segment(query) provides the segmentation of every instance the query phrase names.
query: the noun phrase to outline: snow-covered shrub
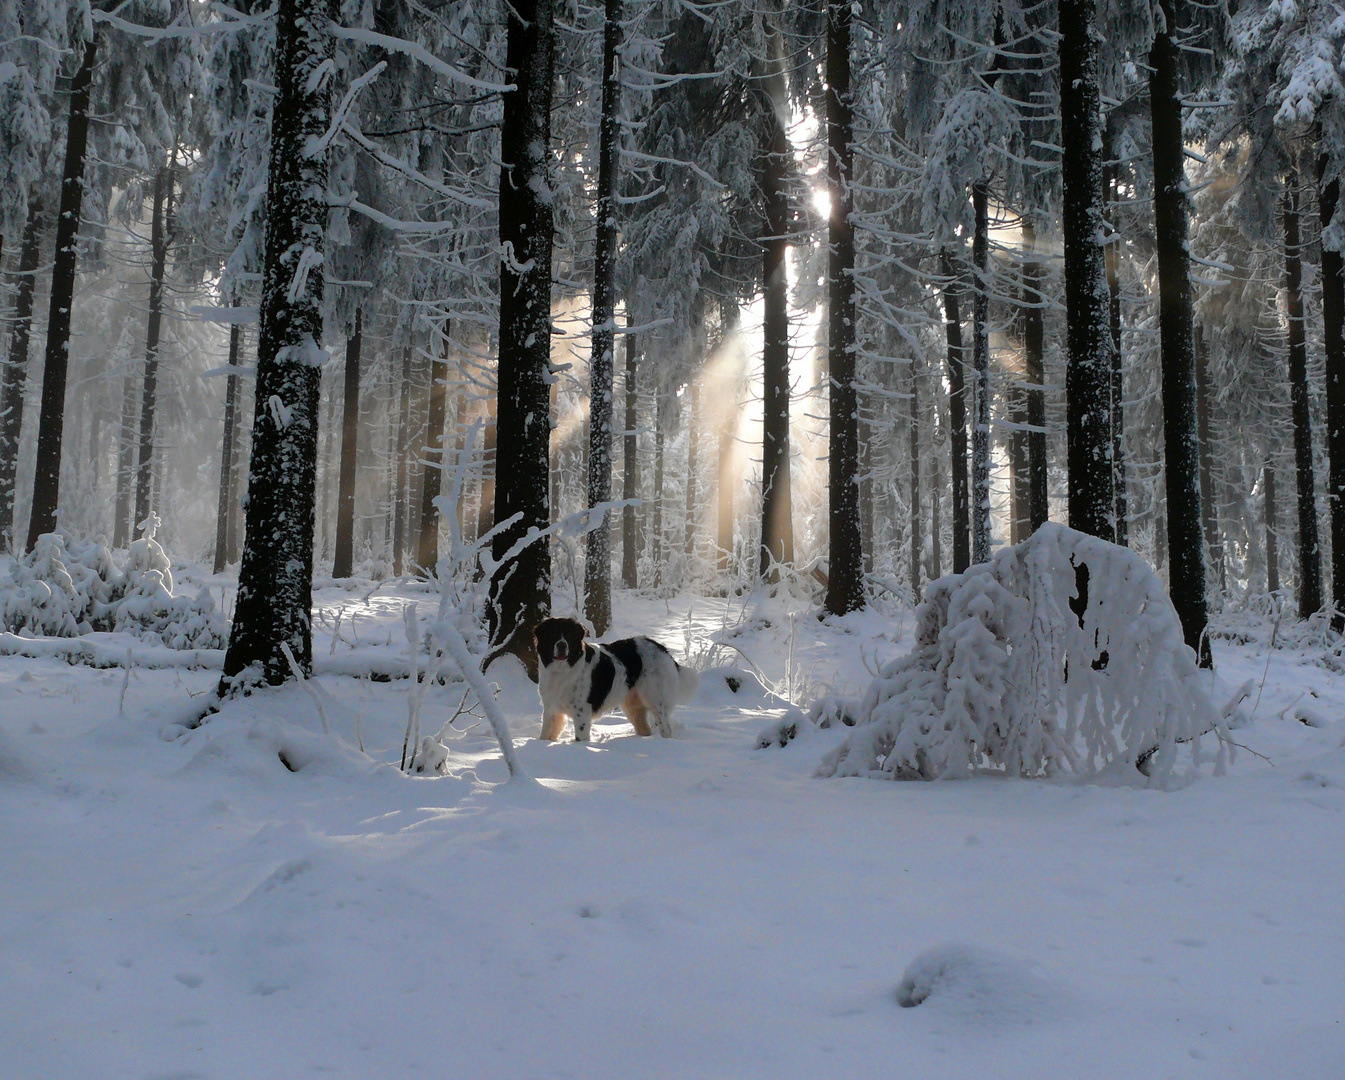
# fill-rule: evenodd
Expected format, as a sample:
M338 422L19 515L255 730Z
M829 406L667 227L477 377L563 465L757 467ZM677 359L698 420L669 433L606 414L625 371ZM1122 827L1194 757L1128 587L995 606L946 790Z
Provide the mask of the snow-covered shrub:
M1184 640L1177 614L1151 567L1128 549L1049 523L1022 544L1000 550L990 562L931 583L917 612L916 648L880 669L855 712L856 732L823 759L819 776L881 775L896 778L953 778L983 764L1022 776L1094 772L1113 763L1130 763L1152 776L1171 770L1178 745L1215 732L1220 767L1230 743L1225 719L1209 700L1207 679Z
M15 562L9 580L0 580L0 629L37 636L70 637L98 631L120 631L152 639L174 649L222 648L229 628L205 588L197 596L174 595L170 559L153 537L160 520L152 515L141 538L130 546L126 568L120 567L105 543L79 540L60 530L40 536L32 552Z

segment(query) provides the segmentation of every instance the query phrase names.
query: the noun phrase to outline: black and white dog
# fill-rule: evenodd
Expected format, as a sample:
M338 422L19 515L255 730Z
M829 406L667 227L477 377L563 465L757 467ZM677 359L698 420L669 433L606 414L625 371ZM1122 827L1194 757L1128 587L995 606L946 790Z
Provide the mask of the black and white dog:
M539 693L542 705L542 740L558 740L567 718L573 721L575 742L589 742L592 720L622 707L638 735L649 736L655 727L664 738L671 737L671 720L675 705L696 694L698 673L678 664L662 644L643 636L599 644L586 643L584 625L572 618L545 618L534 631L539 660Z

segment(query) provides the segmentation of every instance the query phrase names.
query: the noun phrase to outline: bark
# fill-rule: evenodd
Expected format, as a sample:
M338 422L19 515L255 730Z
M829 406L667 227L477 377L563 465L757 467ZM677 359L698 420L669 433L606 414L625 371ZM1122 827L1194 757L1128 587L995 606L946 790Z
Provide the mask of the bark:
M941 471L937 455L933 455L931 462L931 552L928 576L930 580L936 580L942 576L942 535L941 506L942 502L941 485Z
M700 386L694 380L689 388L688 401L688 462L686 484L686 508L684 550L689 560L694 555L699 502L698 476L698 432Z
M985 183L977 183L972 190L974 212L973 261L975 269L975 286L973 296L973 367L972 492L972 561L977 564L989 562L991 551L990 499L990 431L989 332L989 250L988 191Z
M612 500L615 315L615 287L617 252L617 184L621 97L620 64L622 0L606 0L603 54L603 71L598 156L598 180L592 311L592 354L590 362L590 436L588 460L588 506L591 510ZM586 540L585 583L585 613L598 636L606 633L611 623L611 528L609 510L603 509L596 528L591 520Z
M1223 552L1213 487L1212 447L1210 413L1210 383L1208 369L1208 348L1201 326L1195 326L1194 342L1197 402L1197 427L1199 447L1199 478L1202 512L1202 524L1209 566L1215 571L1215 580L1211 583L1212 587L1221 592L1224 584Z
M1103 135L1098 81L1099 49L1095 0L1061 0L1059 7L1059 39L1062 166L1062 217L1067 335L1066 397L1069 525L1076 530L1108 540L1114 540L1111 464L1110 386L1111 348L1104 248Z
M909 574L913 596L918 600L921 593L921 560L923 545L921 514L921 489L919 441L919 380L914 360L911 367L909 414Z
M338 579L350 578L353 572L355 498L358 458L362 332L362 312L357 308L353 330L347 340L345 356L342 407L342 421L332 576Z
M638 416L638 356L636 335L628 333L625 338L625 353L623 485L622 496L626 503L622 510L622 582L626 589L638 589L638 546L636 508L633 504L639 493ZM628 314L628 327L632 320Z
M1329 463L1327 483L1331 544L1332 597L1333 601L1332 628L1337 633L1345 632L1345 265L1341 252L1328 238L1339 202L1340 178L1331 174L1328 155L1323 154L1318 157L1317 176L1321 235L1321 265L1326 395L1326 439Z
M1121 293L1119 275L1118 229L1113 210L1110 232L1111 240L1104 250L1109 299L1109 325L1112 344L1110 392L1110 421L1112 445L1113 510L1115 542L1122 546L1128 546L1128 504L1123 436L1124 432L1124 382L1122 344ZM1113 161L1114 149L1110 144L1111 126L1107 125L1109 143L1106 154L1106 192L1113 206L1118 198L1116 168Z
M1276 479L1273 465L1268 460L1263 467L1263 513L1265 529L1266 580L1268 594L1274 595L1280 589L1279 572L1276 491Z
M554 30L552 0L518 0L508 8L507 66L515 90L504 95L498 211L500 240L506 255L501 264L495 521L510 522L493 541L493 557L499 564L490 584L487 611L488 638L495 652L511 651L519 656L534 679L537 667L533 628L550 610L550 551L546 541L532 542L513 555L509 550L532 529L545 529L548 523L547 473L551 422L549 397L553 222L549 169Z
M775 565L794 562L790 468L789 329L787 306L786 258L788 246L788 165L791 151L782 116L788 112L788 98L779 31L772 27L768 34L770 51L763 83L765 95L766 144L762 155L761 184L765 205L763 249L763 404L762 511L759 573L763 578L771 574Z
M408 502L408 454L410 450L410 390L413 346L409 343L403 347L398 400L398 417L395 456L393 523L393 575L398 577L402 576L407 545L406 519Z
M1296 175L1291 173L1286 180L1283 213L1285 249L1285 283L1288 341L1288 361L1297 486L1299 579L1297 598L1300 618L1307 618L1322 607L1322 589L1315 491L1315 484L1302 284L1299 195Z
M447 415L448 352L449 326L445 322L440 357L433 360L431 366L427 421L420 504L419 530L415 563L418 573L432 578L437 574L438 553L439 513L433 501L441 495L443 472L447 465L445 450L445 427Z
M139 536L157 500L150 498L154 466L154 431L156 414L158 361L162 323L164 283L169 249L173 240L174 162L171 160L156 172L151 223L151 269L144 374L141 400L136 483L134 533Z
M242 326L235 322L230 324L229 369L226 381L226 395L223 428L217 522L213 572L220 575L226 567L230 556L230 522L234 513L233 500L236 447L238 388L239 383L238 372L241 356ZM236 299L230 305L236 307Z
M941 253L941 273L945 280L943 289L949 389L950 459L952 486L952 573L962 573L970 564L970 522L967 483L966 393L964 371L964 351L960 313L960 289L949 254L945 251Z
M1010 429L1005 443L1010 477L1010 544L1022 543L1031 533L1029 505L1030 501L1030 478L1027 455L1027 434L1026 389L1016 380L1006 389L1007 409Z
M859 509L858 416L856 365L855 241L851 219L853 212L853 111L850 58L852 7L851 0L829 0L827 11L826 93L825 100L828 146L826 174L830 197L828 282L829 443L829 559L825 611L839 615L865 607L863 544Z
M1193 342L1193 305L1187 245L1187 201L1182 113L1176 46L1166 32L1156 33L1150 53L1149 90L1153 152L1155 236L1158 267L1167 527L1168 531L1169 593L1182 624L1186 642L1196 653L1202 667L1213 666L1207 634L1207 603L1199 485ZM1167 27L1177 26L1174 0L1161 0L1160 4Z
M1045 270L1035 248L1035 234L1030 227L1024 230L1029 257L1024 267L1024 370L1027 432L1026 443L1028 478L1028 534L1033 533L1049 519L1049 503L1044 378L1044 313L1046 300L1041 288Z
M41 230L43 222L42 199L34 184L29 199L15 287L15 300L11 320L8 357L0 387L0 550L14 552L18 547L14 526L16 483L23 411L23 402L29 356L35 285L39 266Z
M51 290L31 512L25 551L31 551L40 535L53 531L57 526L64 412L70 341L71 313L76 276L78 230L81 214L89 119L90 88L98 43L96 31L85 45L79 69L72 80L64 168L56 233L56 248L51 281Z
M654 586L658 588L663 582L664 553L663 548L664 537L663 524L666 410L666 395L660 388L656 393L655 424L655 452L653 504L649 531L651 535L649 549L651 553L654 572Z
M133 375L128 372L123 378L122 408L118 433L117 468L115 487L114 529L113 547L119 550L128 546L131 536L132 487L134 480L135 458L136 389Z
M245 539L236 605L220 691L228 691L231 678L257 664L268 683L279 684L292 676L282 645L286 645L304 674L312 670L311 604L317 444L321 382L323 255L327 218L327 153L307 155L306 144L323 136L331 120L329 82L322 77L333 61L334 42L328 30L335 13L332 0L279 0L275 26L275 103L271 129L266 212L267 222Z

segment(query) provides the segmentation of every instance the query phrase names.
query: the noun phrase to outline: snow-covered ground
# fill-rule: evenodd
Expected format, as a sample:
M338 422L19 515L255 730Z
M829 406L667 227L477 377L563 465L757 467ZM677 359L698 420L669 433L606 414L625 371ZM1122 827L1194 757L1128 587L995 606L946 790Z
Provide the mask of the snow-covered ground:
M189 734L176 726L215 682L211 670L99 670L49 657L0 656L0 1078L296 1077L601 1078L1031 1077L1035 1080L1186 1077L1325 1080L1345 1072L1345 679L1313 662L1320 649L1274 650L1254 643L1216 647L1223 683L1266 682L1230 773L1150 790L1136 783L1031 782L988 776L945 784L813 779L813 768L841 734L821 731L781 749L754 750L755 735L785 707L753 683L706 676L673 741L637 738L619 716L600 722L592 745L539 743L536 692L515 672L493 667L523 762L541 786L511 785L485 723L452 742L447 776L404 776L397 770L412 684L325 674L316 679L334 735L326 737L312 697L294 686L231 704ZM900 653L912 620L864 613L830 625L776 600L619 597L617 625L722 665L758 666L774 689L803 701L826 687L857 694L868 662ZM322 590L318 654L333 673L343 656L402 657L401 607L425 593ZM451 685L429 691L422 726L431 732L453 715L462 691Z

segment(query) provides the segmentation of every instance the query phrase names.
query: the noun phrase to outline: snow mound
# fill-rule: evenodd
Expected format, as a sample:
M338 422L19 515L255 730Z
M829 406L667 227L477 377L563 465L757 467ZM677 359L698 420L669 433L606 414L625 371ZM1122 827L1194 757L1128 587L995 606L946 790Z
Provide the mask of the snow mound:
M1022 962L973 945L952 942L938 945L918 955L906 969L896 991L897 1002L904 1008L924 1007L971 1026L988 1027L1035 1024L1061 1014L1067 997L1062 990Z
M177 650L223 648L229 627L206 589L194 596L174 593L170 559L154 538L159 521L154 515L145 524L145 534L130 546L125 567L119 565L105 543L80 540L61 530L40 536L32 551L14 563L9 579L0 580L0 629L37 636L70 638L96 632L123 632Z
M856 732L823 759L817 775L929 779L955 777L985 765L1027 778L1064 772L1089 776L1120 765L1132 766L1153 777L1171 773L1179 743L1192 743L1198 756L1203 734L1217 735L1217 765L1222 770L1230 743L1226 716L1209 699L1210 676L1200 670L1160 580L1145 561L1126 549L1049 522L1024 543L1000 550L990 562L931 583L917 612L916 648L881 668L855 711Z

